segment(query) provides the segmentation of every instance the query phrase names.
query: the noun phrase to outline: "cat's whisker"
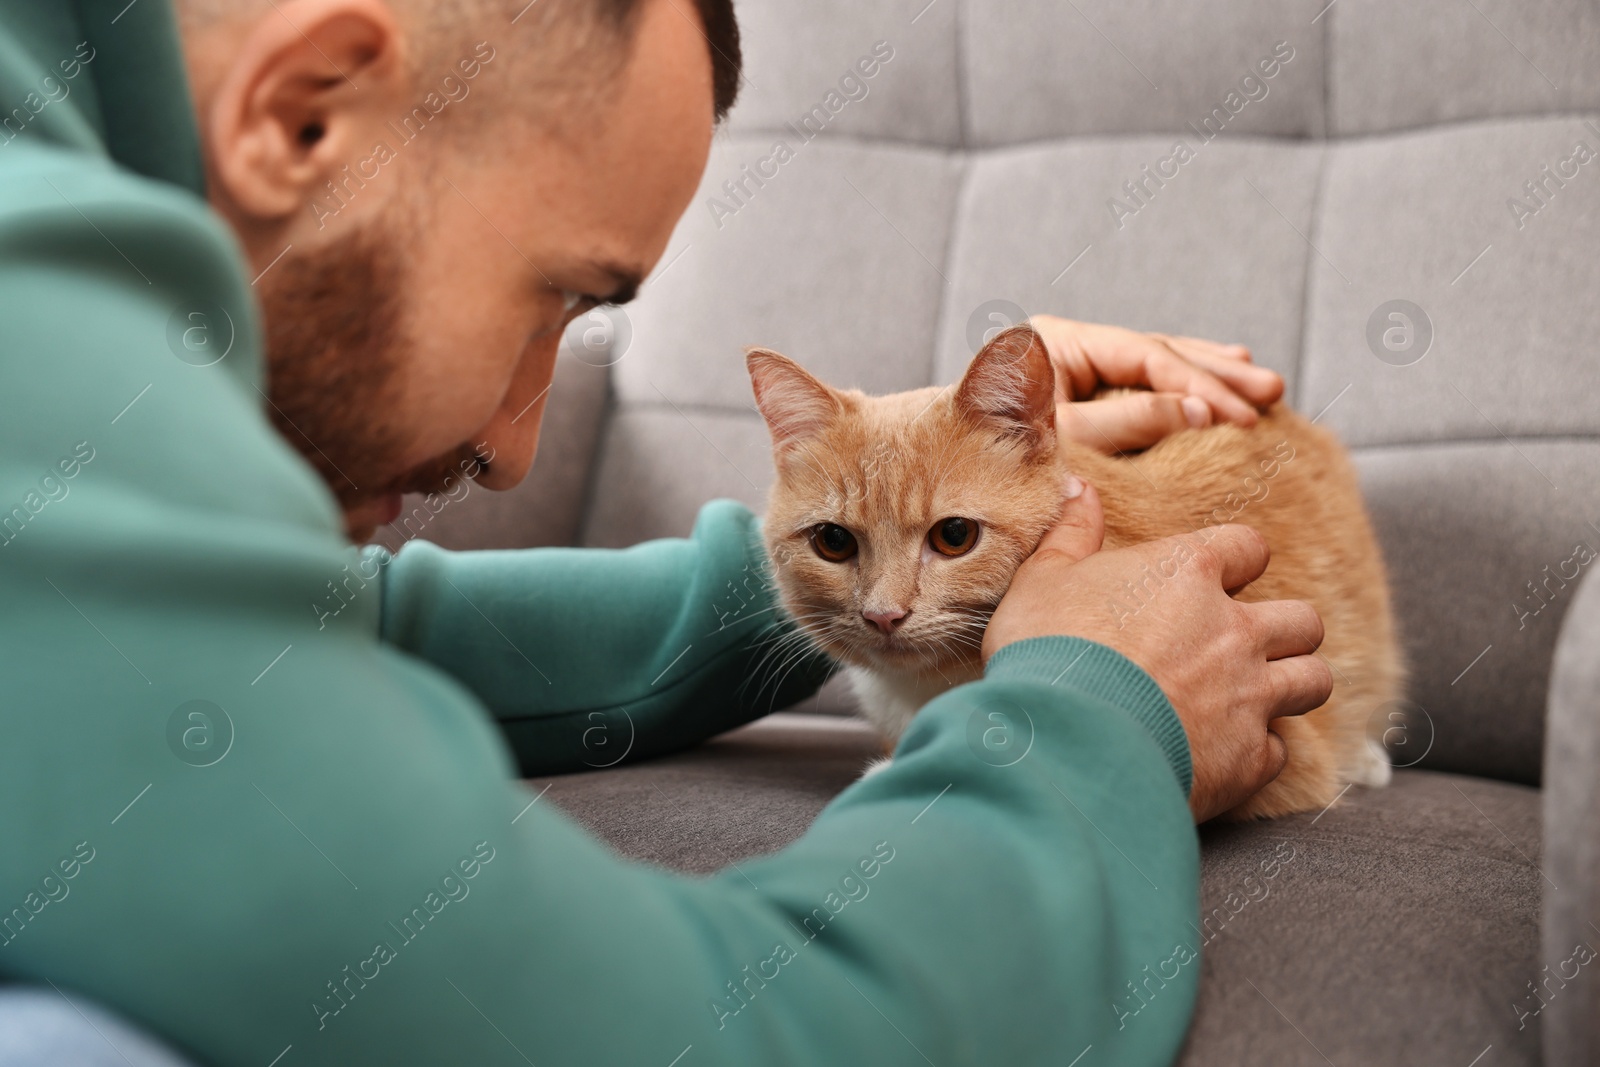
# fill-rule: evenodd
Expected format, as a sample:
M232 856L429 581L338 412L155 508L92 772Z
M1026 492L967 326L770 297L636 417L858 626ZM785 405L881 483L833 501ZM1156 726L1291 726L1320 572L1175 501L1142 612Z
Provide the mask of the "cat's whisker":
M777 677L779 672L803 659L814 651L816 644L814 637L801 628L785 629L781 619L768 625L769 635L752 644L752 648L767 645L741 687L741 694L753 680L759 683L754 695L757 700L766 687L766 679ZM818 618L826 618L826 613L809 613Z

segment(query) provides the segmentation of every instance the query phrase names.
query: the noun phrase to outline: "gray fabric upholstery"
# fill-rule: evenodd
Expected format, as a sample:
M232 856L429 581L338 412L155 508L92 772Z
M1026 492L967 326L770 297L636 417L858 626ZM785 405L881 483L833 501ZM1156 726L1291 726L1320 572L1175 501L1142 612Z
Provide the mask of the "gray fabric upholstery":
M1442 773L1402 769L1388 789L1370 791L1356 786L1331 810L1256 825L1203 827L1202 924L1207 941L1195 1020L1181 1062L1186 1067L1237 1065L1430 1064L1466 1066L1493 1044L1494 1065L1540 1063L1539 1031L1532 1021L1522 1030L1514 1007L1527 997L1526 982L1538 975L1540 857L1539 792L1522 786ZM1278 854L1279 842L1288 842L1276 878L1265 879L1261 863Z
M1249 343L1258 361L1293 379L1299 345L1305 246L1296 232L1310 228L1320 147L1235 139L1206 145L1135 214L1117 226L1105 204L1123 185L1171 151L1172 137L1075 139L985 153L972 160L963 191L938 339L937 382L955 381L973 354L965 328L974 311L987 300L1008 298L1029 313L1052 312L1082 319ZM1288 220L1281 219L1247 183L1252 183Z
M1336 400L1325 419L1351 445L1402 444L1446 440L1592 435L1600 430L1600 408L1584 399L1600 388L1600 364L1593 358L1595 316L1573 298L1600 287L1600 161L1586 165L1519 228L1506 200L1515 196L1532 205L1522 186L1567 156L1579 140L1600 152L1600 125L1593 116L1491 121L1342 143L1328 154L1308 290L1301 406L1314 413ZM1363 335L1369 314L1395 297L1419 304L1433 324L1432 349L1412 366L1394 366L1372 357Z
M839 82L879 39L888 43L894 57L864 82L866 95L845 104L818 128L827 136L845 135L951 147L960 142L956 25L957 4L937 2L920 13L889 4L864 5L854 0L814 0L805 6L806 18L795 18L795 10L775 4L738 4L746 76L738 106L729 118L728 129L737 134L779 130L811 113L831 89L860 96L862 89L840 88ZM761 137L763 149L771 138Z
M613 371L621 405L708 406L754 413L742 349L754 343L804 355L817 372L847 386L882 392L919 387L931 381L930 354L960 169L945 153L897 144L866 144L823 136L805 144L790 136L796 156L760 189L750 182L751 194L734 214L714 218L708 202L734 204L721 186L768 153L771 136L739 135L718 139L700 192L680 224L655 278L630 314L635 328L634 345ZM819 223L826 221L826 239L819 240Z
M1367 1064L1466 1064L1492 1043L1497 1065L1538 1063L1538 1027L1520 1030L1513 1006L1526 998L1525 982L1539 975L1539 793L1526 787L1428 771L1403 770L1386 790L1353 789L1329 811L1264 823L1204 827L1201 926L1204 971L1196 1022L1181 1063L1189 1067L1236 1067L1246 1064ZM876 735L860 722L782 712L675 757L598 772L539 779L548 797L625 856L680 870L707 874L790 844L878 752Z
M1005 0L963 6L962 37L968 93L969 146L990 146L1084 134L1169 132L1203 121L1248 72L1261 76L1256 64L1282 39L1294 49L1294 57L1279 74L1266 81L1266 95L1246 106L1226 127L1234 133L1291 137L1320 136L1324 126L1324 32L1303 5L1263 0L1237 0L1224 4L1177 4L1155 0L1081 0L1068 4L1044 0Z
M1545 912L1541 969L1534 977L1549 1005L1540 1012L1547 1063L1555 1064L1600 1062L1600 931L1595 924L1600 914L1600 774L1595 773L1600 764L1600 580L1591 575L1583 580L1563 626L1552 670L1543 811L1547 833L1546 866L1550 881L1543 886ZM1588 950L1573 958L1579 945Z
M1323 11L1331 60L1327 88L1333 133L1362 134L1480 118L1600 109L1600 68L1595 65L1595 41L1600 32L1600 9L1584 2L1519 3L1514 0L1407 0L1402 4L1387 0L1320 0L1312 6Z
M859 776L868 762L883 755L877 734L859 720L782 711L714 739L693 750L660 759L589 772L530 780L535 789L549 788L547 797L624 856L699 875L715 872L747 858L776 851L800 837L826 804Z
M1359 449L1357 459L1364 490L1388 557L1402 636L1415 672L1408 693L1432 721L1432 749L1423 765L1537 784L1539 778L1545 707L1551 655L1576 588L1560 576L1580 570L1574 549L1600 550L1600 535L1589 522L1600 494L1600 441L1522 440Z

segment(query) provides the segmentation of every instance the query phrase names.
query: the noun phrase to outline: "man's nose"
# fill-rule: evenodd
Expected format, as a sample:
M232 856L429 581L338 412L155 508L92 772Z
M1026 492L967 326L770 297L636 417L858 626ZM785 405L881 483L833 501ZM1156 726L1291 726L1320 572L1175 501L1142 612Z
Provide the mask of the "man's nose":
M874 625L884 634L892 634L902 623L909 613L899 608L885 611L863 611L862 615L870 623Z

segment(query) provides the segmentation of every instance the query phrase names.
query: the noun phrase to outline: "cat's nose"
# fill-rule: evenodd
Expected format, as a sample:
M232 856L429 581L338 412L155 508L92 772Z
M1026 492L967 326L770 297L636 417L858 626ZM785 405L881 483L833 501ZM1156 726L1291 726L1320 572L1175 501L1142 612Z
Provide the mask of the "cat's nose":
M863 611L863 617L885 634L892 634L901 624L908 614L905 610L878 611Z

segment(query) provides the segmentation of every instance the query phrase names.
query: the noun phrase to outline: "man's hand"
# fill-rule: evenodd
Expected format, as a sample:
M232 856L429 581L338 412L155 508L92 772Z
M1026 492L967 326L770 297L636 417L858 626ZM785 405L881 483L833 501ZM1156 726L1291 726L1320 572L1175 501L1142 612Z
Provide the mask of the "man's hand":
M1058 432L1060 436L1103 452L1132 451L1148 447L1171 433L1223 421L1247 427L1255 425L1258 409L1264 409L1282 397L1284 382L1275 372L1254 365L1246 347L1073 321L1049 315L1034 315L1029 320L1044 342L1056 371ZM1101 386L1131 387L1149 391L1097 400L1089 400Z
M1263 538L1248 527L1233 524L1102 553L1104 518L1096 490L1071 477L1062 517L1016 574L984 633L982 654L985 661L1003 646L1031 637L1057 635L1082 637L1114 648L1149 673L1172 703L1187 733L1194 771L1189 805L1197 823L1235 807L1277 777L1288 759L1284 742L1269 726L1275 717L1302 714L1326 702L1333 689L1328 665L1312 654L1323 639L1322 622L1310 605L1299 601L1243 603L1229 595L1263 574L1270 554ZM1163 581L1141 610L1112 599L1125 583L1142 580L1145 565Z

